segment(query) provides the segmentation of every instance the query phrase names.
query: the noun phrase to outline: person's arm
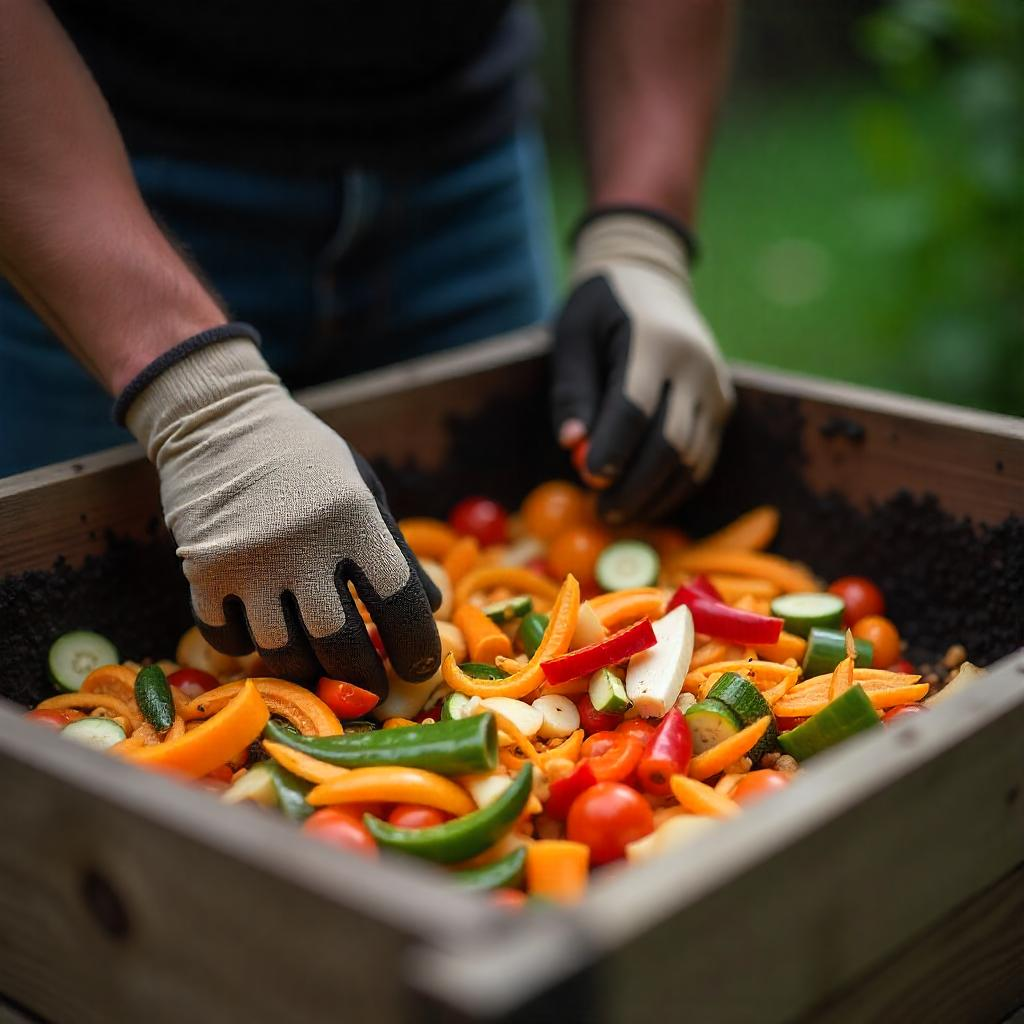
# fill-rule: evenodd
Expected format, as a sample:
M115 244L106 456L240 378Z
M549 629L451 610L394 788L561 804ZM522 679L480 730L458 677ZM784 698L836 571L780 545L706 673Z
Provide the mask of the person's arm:
M575 27L575 57L591 206L644 205L660 209L693 228L699 186L728 72L734 31L733 0L584 0L578 3Z
M0 269L55 334L113 395L159 355L187 337L226 321L225 314L155 223L139 194L119 132L98 87L66 33L43 0L5 0L0 47Z

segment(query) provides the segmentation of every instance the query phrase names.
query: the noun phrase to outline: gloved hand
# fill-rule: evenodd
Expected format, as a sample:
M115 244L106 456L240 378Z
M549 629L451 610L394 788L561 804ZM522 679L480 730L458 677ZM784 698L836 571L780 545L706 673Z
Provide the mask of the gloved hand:
M423 680L433 675L440 661L440 643L432 615L441 597L406 545L390 513L380 484L369 465L324 423L294 401L249 339L230 338L198 347L177 361L164 356L135 379L118 402L127 424L159 471L164 513L190 586L193 612L203 636L219 650L237 656L257 648L273 674L308 682L326 674L386 696L386 675L347 586L351 581L373 618L396 672L407 680Z
M609 522L660 518L678 506L711 471L719 447L721 432L735 400L728 370L710 331L693 302L684 236L656 217L640 212L609 211L590 218L578 235L572 277L573 290L556 325L553 354L553 414L560 441L567 448L589 435L588 472L613 481L599 496L598 509Z

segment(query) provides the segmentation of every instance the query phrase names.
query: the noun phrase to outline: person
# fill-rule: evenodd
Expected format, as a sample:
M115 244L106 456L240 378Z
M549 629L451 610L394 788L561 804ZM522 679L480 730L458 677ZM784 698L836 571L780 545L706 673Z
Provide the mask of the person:
M383 694L387 678L352 599L350 584L365 603L398 675L420 681L436 671L441 653L431 614L439 595L402 538L371 468L346 442L300 406L286 389L536 323L553 300L543 158L528 67L537 39L531 11L508 0L351 4L194 0L159 6L121 0L6 0L0 44L0 268L0 433L4 474L102 447L135 435L158 470L164 513L190 586L194 614L206 638L226 653L260 652L270 671L290 678L340 677ZM588 212L576 235L570 289L554 331L552 408L559 444L589 442L588 469L612 482L599 501L611 521L669 513L710 470L733 398L727 369L692 297L689 274L698 187L728 63L733 17L731 0L588 0L575 7L576 66L588 178Z

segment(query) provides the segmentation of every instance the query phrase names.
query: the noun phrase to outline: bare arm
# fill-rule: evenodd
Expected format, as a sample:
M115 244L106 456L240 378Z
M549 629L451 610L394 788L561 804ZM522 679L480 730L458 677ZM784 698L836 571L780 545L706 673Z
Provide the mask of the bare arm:
M715 117L728 70L734 23L733 0L577 0L575 41L577 74L588 168L591 205L643 205L659 208L692 226L695 217L700 180L708 152Z
M0 169L0 270L63 342L111 393L116 393L154 358L188 336L225 321L224 313L155 224L140 197L119 132L98 87L62 28L43 0L0 0Z

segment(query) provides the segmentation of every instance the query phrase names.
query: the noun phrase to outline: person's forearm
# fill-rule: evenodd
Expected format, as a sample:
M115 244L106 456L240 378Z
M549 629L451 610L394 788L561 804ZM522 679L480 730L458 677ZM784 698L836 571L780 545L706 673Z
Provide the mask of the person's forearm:
M700 180L707 157L715 117L727 75L734 27L733 0L577 0L575 26L576 71L589 178L590 206L640 205L658 208L692 226L695 218Z
M225 315L157 226L140 197L117 127L90 73L52 13L42 0L9 0L4 5L0 53L0 269L48 325L111 393L116 393L156 356L192 334L224 322Z

